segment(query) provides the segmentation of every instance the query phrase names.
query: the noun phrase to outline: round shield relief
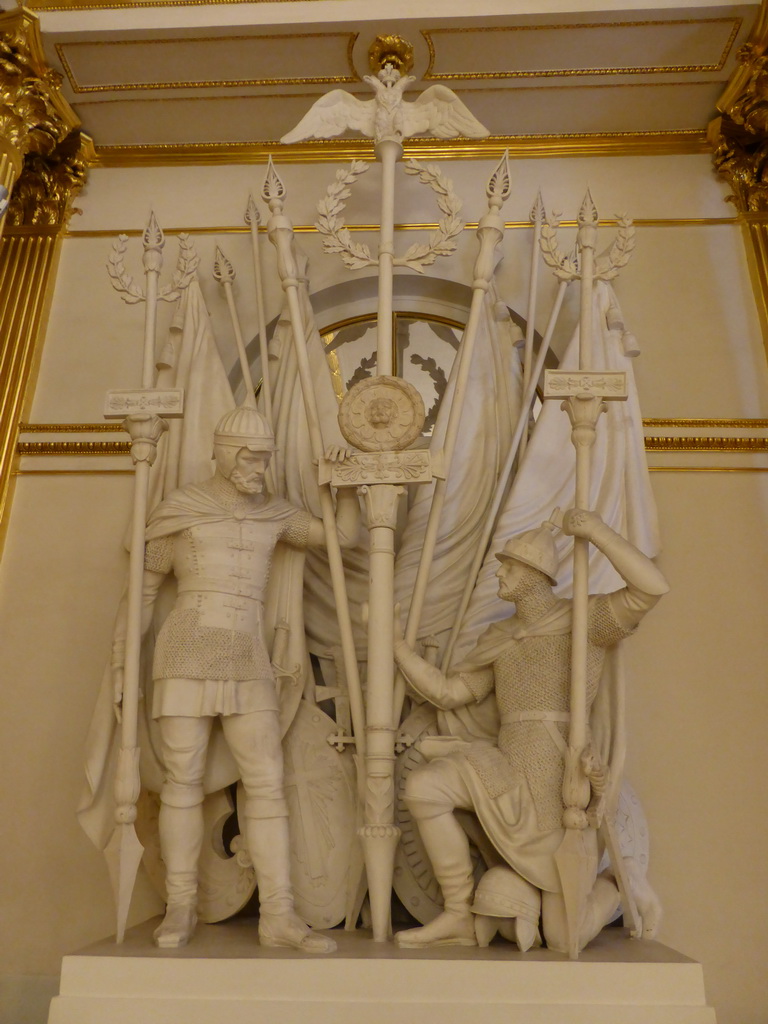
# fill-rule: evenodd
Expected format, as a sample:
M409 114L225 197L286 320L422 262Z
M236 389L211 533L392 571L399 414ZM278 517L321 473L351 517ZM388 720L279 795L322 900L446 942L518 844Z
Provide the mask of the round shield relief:
M339 412L339 426L344 437L350 444L364 452L397 451L407 448L419 437L425 420L425 410L421 396L414 386L398 377L378 376L364 379L352 387L344 397Z

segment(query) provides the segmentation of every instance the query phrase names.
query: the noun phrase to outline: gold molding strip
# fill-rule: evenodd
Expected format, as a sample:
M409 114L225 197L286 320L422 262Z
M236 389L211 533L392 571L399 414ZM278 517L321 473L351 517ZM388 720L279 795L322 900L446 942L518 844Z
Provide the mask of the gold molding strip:
M100 10L116 10L149 7L176 7L222 5L249 3L264 3L321 2L321 0L87 0L83 2L63 0L28 0L25 6L32 11L63 11Z
M123 432L122 424L112 422L100 423L27 423L21 422L19 426L19 434L36 433L94 433Z
M754 418L645 418L641 421L644 427L670 426L684 428L714 427L740 429L768 430L768 419ZM38 433L90 433L123 432L123 426L117 422L77 423L62 422L48 423L36 423L20 422L19 427L19 434ZM343 320L326 329L324 333L366 320L375 319L375 314L363 314ZM430 314L430 319L454 327L463 327L461 323L454 319ZM417 316L420 314L400 312L399 316Z
M640 219L633 221L634 227L674 227L733 226L739 223L738 218L732 217L714 218ZM251 229L238 225L219 225L206 227L192 226L163 228L164 234L171 237L184 233L191 235L247 234ZM141 237L144 229L126 228L71 230L66 231L65 238L114 238L117 233L132 237ZM435 231L440 226L434 222L394 224L394 231ZM345 224L350 232L379 232L379 224ZM531 221L505 222L505 230L531 230ZM298 234L318 232L316 225L294 225L293 231ZM600 219L599 227L615 227L617 222L613 219ZM570 220L562 220L559 225L564 228L576 228L577 222ZM466 222L463 230L474 231L478 228L477 222ZM258 231L266 233L268 228L261 226Z
M78 441L76 442L18 442L17 447L18 456L75 456L130 455L131 441L112 442L94 441Z
M64 47L91 46L170 45L179 43L178 38L137 38L114 40L101 40L96 43L75 41L56 45L55 49L73 92L79 95L87 93L208 88L265 87L280 85L303 85L352 84L360 81L352 61L352 53L359 33L344 31L338 32L291 33L207 37L187 36L183 41L206 43L226 41L338 38L347 40L346 55L349 71L348 75L305 76L270 79L263 78L226 80L222 81L209 80L96 85L86 86L78 84L73 70L64 52Z
M576 156L685 155L710 153L705 132L699 129L682 129L674 131L595 133L578 133L559 135L530 134L509 136L492 136L484 140L460 140L445 142L430 138L405 140L404 158L433 159L470 159L499 160L507 150L511 158L521 159ZM354 160L374 160L373 143L368 140L313 140L284 146L277 142L257 141L246 143L201 143L97 146L93 166L113 168L153 166L244 164L265 164L270 156L284 164L339 162Z
M717 419L711 418L649 418L642 421L644 427L651 427L670 426L684 428L693 428L714 427L738 429L768 429L768 419L752 418Z
M105 476L118 475L131 476L135 473L133 469L107 469L94 467L85 469L16 469L11 472L11 477L82 476ZM649 466L649 472L670 473L768 473L768 467L730 467L710 466L698 467L674 466Z
M501 94L508 99L521 93L548 92L553 96L567 90L570 95L574 90L589 91L632 89L662 89L698 87L712 89L713 79L703 79L698 81L683 80L677 81L672 80L644 82L611 82L599 81L586 83L528 84L516 84L513 90L509 85L473 86L456 86L453 90L456 94L472 97L491 93ZM303 92L290 91L282 92L266 92L258 94L252 92L232 93L220 95L162 97L162 103L211 103L247 100L286 100L306 99L314 101L322 97L323 93L317 90ZM77 105L79 113L88 108L98 108L118 104L135 106L141 104L152 104L160 102L156 96L133 96L127 97L79 99ZM368 99L371 91L358 87L344 90L347 94L356 98ZM274 80L278 85L285 80Z
M743 466L739 467L703 466L690 467L680 466L649 466L648 468L650 473L721 473L764 473L768 472L768 467L747 467Z
M16 469L10 474L14 477L29 476L77 476L134 475L134 469L102 469L94 467L86 469Z
M563 77L644 74L662 74L676 72L718 72L722 69L743 23L741 18L721 17L717 18L684 19L545 25L496 26L488 27L479 26L425 30L421 32L429 50L429 63L423 80L455 80L506 79L533 77ZM613 68L583 68L518 71L433 73L436 56L435 46L432 37L441 34L467 34L471 33L606 29L621 29L637 27L652 27L676 25L698 25L703 24L732 24L732 28L717 64L679 65Z
M688 452L701 451L736 452L741 453L750 452L757 453L768 452L768 437L690 437L668 436L645 436L644 441L645 450L651 452Z
M687 452L704 451L708 452L755 453L768 452L768 438L736 437L676 437L646 436L644 440L645 450L649 452ZM117 456L130 455L131 444L127 441L113 442L92 441L58 442L44 441L46 442L18 442L16 450L18 455L23 457L44 456Z

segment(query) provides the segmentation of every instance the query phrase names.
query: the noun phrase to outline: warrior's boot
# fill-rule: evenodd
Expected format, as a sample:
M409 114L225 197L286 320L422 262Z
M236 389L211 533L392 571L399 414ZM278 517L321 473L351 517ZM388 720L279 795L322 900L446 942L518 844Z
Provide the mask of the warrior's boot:
M637 905L638 912L641 919L641 938L654 939L661 923L662 913L662 908L659 898L651 887L643 870L639 863L633 857L625 857L624 862L631 891Z
M400 947L415 948L443 945L473 946L477 944L473 915L470 909L473 887L473 874L467 836L451 811L431 817L418 817L419 832L444 897L444 911L430 923L422 927L399 932L395 936L395 941Z
M246 818L246 836L248 849L254 865L259 893L260 914L259 921L259 939L262 946L291 948L310 953L330 953L336 950L336 943L328 937L313 932L295 912L290 876L290 864L288 818L280 817Z
M202 845L203 831L202 807L200 803L190 806L174 806L163 801L161 805L159 827L162 854L166 867L167 907L164 920L154 933L155 944L161 948L178 948L186 945L193 934L197 923L197 867Z

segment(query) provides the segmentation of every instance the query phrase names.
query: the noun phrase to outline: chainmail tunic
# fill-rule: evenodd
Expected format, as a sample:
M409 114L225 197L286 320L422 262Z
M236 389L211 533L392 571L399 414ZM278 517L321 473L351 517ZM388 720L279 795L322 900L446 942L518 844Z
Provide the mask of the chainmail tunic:
M148 540L144 568L161 575L174 574L178 584L177 602L164 622L156 642L153 670L155 685L152 716L177 715L226 714L277 708L273 671L263 637L263 604L275 546L279 540L301 549L306 546L312 516L305 511L263 498L264 516L258 515L259 503L250 496L242 496L229 482L216 477L199 488L221 506L224 513L215 521L190 525L178 532Z
M527 636L512 642L493 663L493 670L462 673L461 677L477 701L488 695L495 686L496 698L502 722L497 746L482 742L473 744L466 756L490 797L495 798L509 790L520 775L526 779L535 806L539 830L546 831L560 827L562 814L563 753L567 746L570 681L571 635L567 633L561 635ZM632 628L625 628L616 620L607 597L600 596L590 599L588 635L587 713L597 693L606 649L632 633ZM548 716L545 720L508 721L518 715L538 712Z

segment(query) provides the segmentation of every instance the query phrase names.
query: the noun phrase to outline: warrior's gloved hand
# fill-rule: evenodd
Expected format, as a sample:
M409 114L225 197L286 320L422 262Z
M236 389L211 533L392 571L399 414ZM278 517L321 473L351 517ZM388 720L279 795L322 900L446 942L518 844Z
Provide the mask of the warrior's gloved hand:
M599 527L604 525L603 521L597 513L576 508L567 511L563 517L562 530L567 535L592 540Z
M113 708L116 719L118 723L122 723L122 707L124 680L124 671L122 666L112 666L111 670L113 691Z
M355 454L355 449L337 445L332 445L327 447L324 456L325 460L335 463L342 463L348 458Z
M118 627L113 638L110 663L113 695L112 700L114 713L118 723L122 723L122 706L124 687L125 635L124 626L124 617L118 614Z

